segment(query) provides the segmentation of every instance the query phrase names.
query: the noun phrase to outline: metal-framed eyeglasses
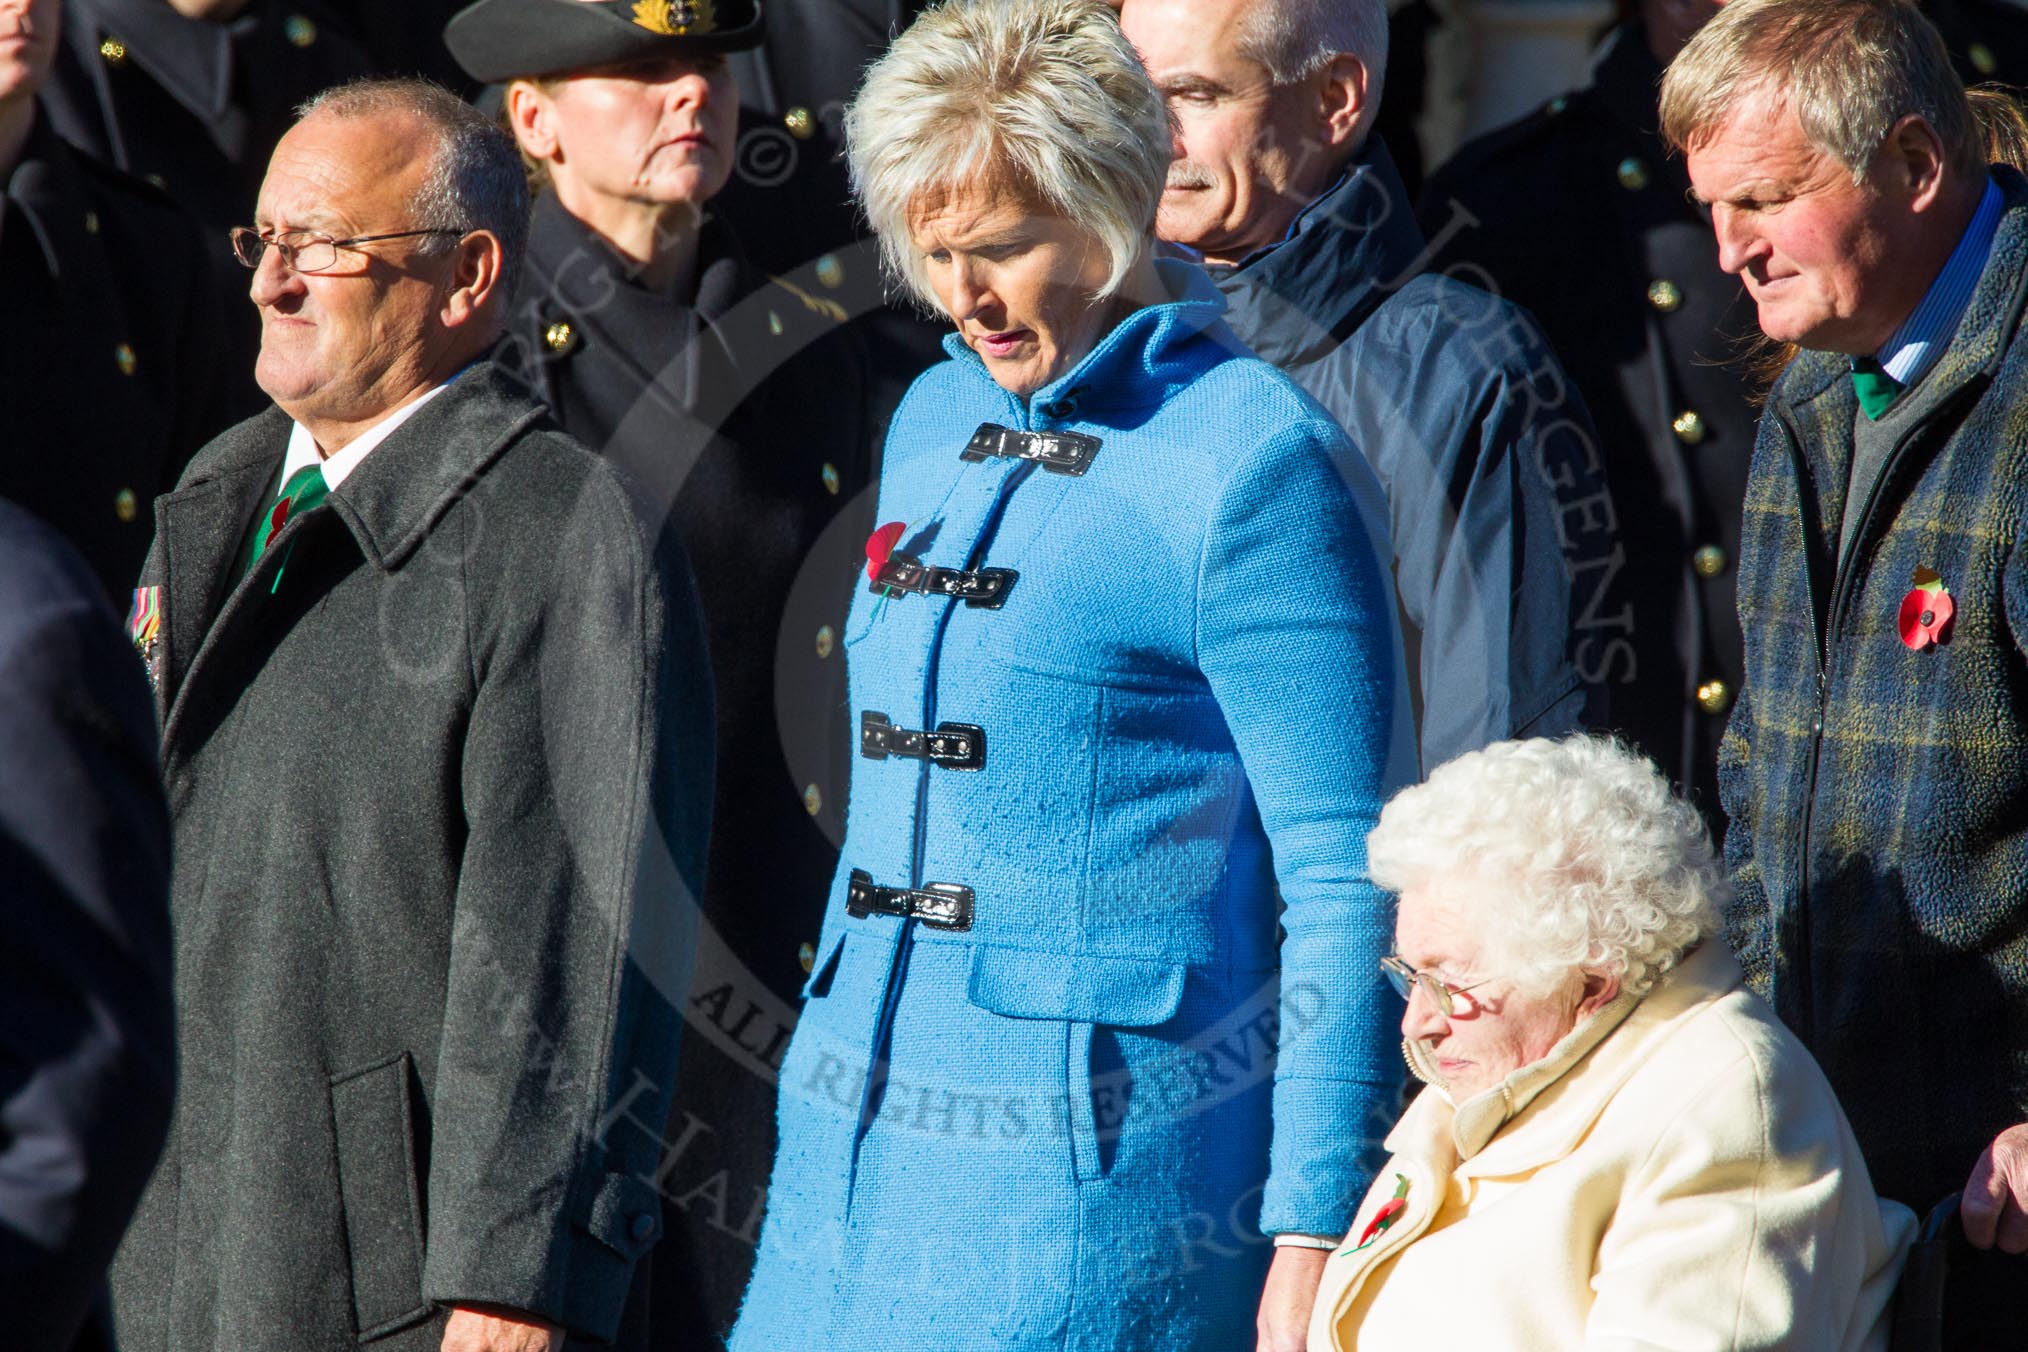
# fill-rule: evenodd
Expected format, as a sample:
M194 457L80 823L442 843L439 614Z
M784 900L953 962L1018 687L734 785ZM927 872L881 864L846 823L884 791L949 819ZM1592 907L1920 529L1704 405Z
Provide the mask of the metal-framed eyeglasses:
M249 269L257 269L269 248L279 250L284 267L299 274L314 274L328 270L338 262L339 251L378 241L427 236L460 236L469 232L461 229L431 228L336 239L310 231L292 231L269 237L250 227L235 227L228 234L236 260Z
M1411 999L1414 988L1420 986L1438 1010L1448 1018L1455 1013L1455 998L1488 984L1488 979L1460 987L1447 984L1433 972L1416 970L1397 955L1390 955L1380 959L1380 966L1390 985L1405 1001Z

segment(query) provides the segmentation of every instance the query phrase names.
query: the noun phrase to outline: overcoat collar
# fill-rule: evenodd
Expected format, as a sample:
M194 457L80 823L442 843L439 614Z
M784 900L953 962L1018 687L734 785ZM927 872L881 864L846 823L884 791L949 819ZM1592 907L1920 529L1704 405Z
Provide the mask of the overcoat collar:
M1721 941L1708 940L1690 954L1643 998L1622 994L1565 1037L1541 1059L1513 1073L1505 1081L1456 1106L1435 1086L1418 1098L1386 1143L1391 1153L1423 1155L1440 1139L1461 1171L1492 1176L1520 1173L1569 1154L1627 1080L1645 1063L1653 1046L1672 1032L1682 1018L1742 985L1743 977L1736 959ZM1410 1043L1410 1063L1420 1077L1428 1078L1428 1062L1417 1063L1416 1044Z
M545 416L545 410L488 361L475 364L371 453L326 501L331 513L347 527L366 559L383 572L400 568L444 515L513 439ZM164 550L170 649L162 694L171 702L165 734L174 727L186 681L245 597L250 579L233 577L247 528L275 488L292 422L284 412L275 407L221 435L203 454L203 469L157 503L158 529ZM278 547L314 524L318 511L290 520L272 542Z
M1425 239L1415 221L1407 190L1385 145L1375 135L1352 160L1338 183L1299 214L1286 239L1249 257L1233 269L1219 269L1215 280L1231 306L1231 325L1260 357L1282 366L1307 364L1339 346L1386 298L1420 272L1428 260Z
M1206 359L1192 342L1201 334L1222 339L1229 352L1244 351L1222 320L1227 302L1200 265L1158 257L1153 266L1170 299L1135 310L1117 323L1078 364L1029 396L1025 407L1045 412L1058 407L1077 407L1085 418L1104 409L1123 410L1159 405L1175 390L1202 375ZM954 332L944 337L945 350L967 374L992 387L1013 405L1023 404L995 383L983 360Z

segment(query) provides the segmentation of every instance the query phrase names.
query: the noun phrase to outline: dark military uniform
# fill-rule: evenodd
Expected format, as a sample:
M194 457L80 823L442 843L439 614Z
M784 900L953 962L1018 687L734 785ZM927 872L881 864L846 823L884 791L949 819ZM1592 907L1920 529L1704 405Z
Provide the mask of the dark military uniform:
M10 498L54 525L82 552L123 614L153 534L152 500L172 488L189 457L227 422L219 315L202 260L198 228L158 192L73 150L39 117L21 158L4 182L4 215L0 215L0 407L6 410L0 438L0 497Z
M747 1280L774 1143L775 1078L835 866L850 758L840 636L871 528L873 455L864 349L811 270L793 282L768 277L746 262L723 223L709 218L701 233L696 289L689 297L654 292L633 282L622 259L546 194L537 201L529 258L499 357L546 399L568 432L631 471L673 523L694 566L705 608L717 695L719 760L704 921L674 1112L661 1181L669 1232L657 1252L651 1315L657 1349L720 1348Z
M1742 655L1733 584L1742 500L1757 418L1754 381L1738 360L1758 334L1753 307L1738 280L1720 271L1708 213L1687 200L1688 180L1680 158L1666 154L1657 126L1658 65L1638 20L1615 29L1595 56L1588 82L1529 117L1471 142L1431 178L1419 211L1425 231L1440 250L1438 265L1533 310L1594 415L1625 557L1610 592L1624 608L1589 618L1618 634L1607 670L1610 723L1686 787L1716 829L1720 822L1715 780L1716 748L1740 680Z
M329 86L368 74L366 59L317 0L254 0L229 23L185 19L162 0L65 0L62 43L42 98L56 132L94 156L156 184L206 228L206 260L227 328L228 401L235 417L249 416L267 403L252 379L259 338L258 314L247 300L248 277L230 256L226 231L249 223L273 147L292 124L297 105Z
M2028 11L2007 0L1924 0L1920 7L1938 29L1952 55L1954 66L1968 84L1992 81L2017 85L2028 80Z
M469 99L481 85L467 77L449 53L441 36L447 20L469 0L325 0L334 14L339 15L377 73L389 76L419 76L433 80Z

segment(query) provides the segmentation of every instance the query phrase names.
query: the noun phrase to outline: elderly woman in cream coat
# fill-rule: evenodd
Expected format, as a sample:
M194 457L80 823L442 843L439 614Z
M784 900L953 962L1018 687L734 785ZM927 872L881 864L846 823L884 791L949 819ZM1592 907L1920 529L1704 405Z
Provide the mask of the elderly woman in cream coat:
M1878 1200L1843 1112L1809 1053L1743 984L1738 963L1716 935L1727 888L1700 820L1650 764L1607 740L1575 738L1501 743L1452 761L1391 801L1368 842L1372 876L1399 897L1396 953L1382 964L1408 1005L1402 1028L1410 1070L1427 1084L1388 1139L1390 1158L1326 1269L1311 1322L1311 1352L1420 1347L1440 1328L1447 1346L1493 1349L1884 1349L1888 1306L1915 1219L1904 1207Z

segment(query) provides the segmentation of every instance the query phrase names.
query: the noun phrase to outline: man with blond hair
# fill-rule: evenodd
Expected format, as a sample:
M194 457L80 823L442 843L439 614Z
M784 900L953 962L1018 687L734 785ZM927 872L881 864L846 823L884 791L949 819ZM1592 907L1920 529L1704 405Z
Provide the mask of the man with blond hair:
M1767 337L1802 348L1770 394L1747 487L1739 587L1747 682L1720 754L1728 859L1739 897L1728 924L1751 979L1818 1057L1842 1097L1881 1192L1920 1208L1962 1192L1964 1232L1982 1253L1953 1268L1947 1346L2014 1346L2027 1317L2028 1186L2028 848L2020 804L2028 797L2028 553L2021 541L2028 470L2028 348L2016 335L2028 288L2028 181L1987 161L1962 87L1931 24L1902 0L1737 0L1694 37L1664 77L1663 134L1685 153L1693 191L1710 207L1722 267L1742 277Z

